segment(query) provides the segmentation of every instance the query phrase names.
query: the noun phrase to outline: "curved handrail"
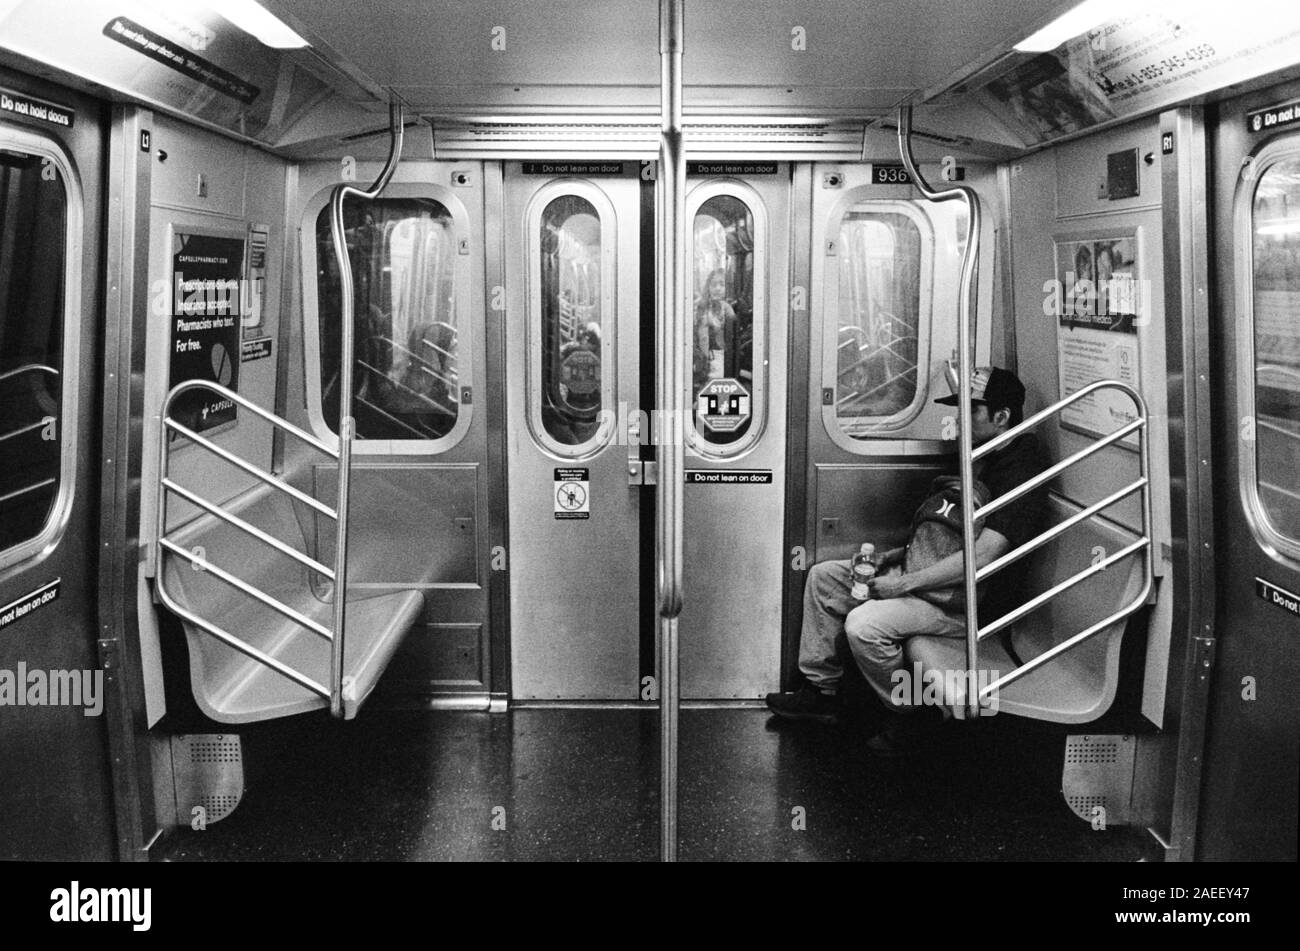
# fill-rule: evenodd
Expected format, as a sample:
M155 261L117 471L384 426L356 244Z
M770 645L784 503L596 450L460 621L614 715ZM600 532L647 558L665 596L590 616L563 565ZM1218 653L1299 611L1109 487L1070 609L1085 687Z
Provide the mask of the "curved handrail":
M157 584L155 588L163 605L179 617L204 630L232 648L276 671L283 676L322 697L330 697L330 691L310 678L276 658L254 647L182 606L171 597L164 584Z
M1144 399L1136 389L1123 381L1103 379L1091 382L1053 404L1023 420L1015 426L982 444L973 450L973 459L977 459L997 450L1049 417L1098 390L1109 388L1118 389L1133 399L1139 412L1139 419L1146 419L1146 404Z
M404 138L403 106L395 99L390 105L390 151L382 171L369 188L362 189L349 184L340 184L333 191L330 201L331 234L340 281L341 373L339 384L339 463L338 468L336 554L337 564L334 609L334 638L331 655L331 715L341 717L343 713L341 689L345 638L344 625L346 610L346 560L347 556L351 445L355 434L355 422L352 413L355 336L354 287L351 262L347 251L344 216L344 201L349 194L373 201L388 184L400 159Z
M1082 570L983 627L968 615L968 634L973 629L978 643L1026 616L1069 589L1127 557L1143 553L1144 573L1142 588L1127 605L972 693L975 704L1139 610L1148 600L1154 585L1150 475L1148 409L1143 397L1132 385L1116 380L1093 381L973 450L973 460L997 450L1038 424L1101 389L1116 389L1133 399L1137 418L1029 479L976 511L982 515L1035 489L1061 473L1131 433L1139 434L1139 478L1133 483L1114 492L1059 525L1050 528L976 571L977 580L983 580L1134 491L1141 491L1142 535L1133 543Z
M311 434L266 410L259 407L233 391L215 382L195 379L182 382L171 389L163 401L161 415L163 421L168 418L172 404L178 396L185 392L200 389L210 390L244 408L273 425L293 435L319 451L335 459L339 457L338 452Z
M0 382L30 372L44 372L57 377L61 375L59 370L53 367L46 365L33 363L0 373Z
M967 225L959 288L958 315L958 412L960 423L958 428L965 584L964 588L967 623L966 649L968 670L976 670L978 650L976 622L977 600L974 557L975 545L973 502L972 440L970 427L972 371L971 362L972 327L971 296L978 259L978 248L981 222L981 207L977 193L971 186L956 186L940 191L933 189L920 172L912 156L912 106L904 105L899 108L897 126L899 150L905 169L922 195L931 201L965 200L968 210ZM969 716L978 716L978 697L971 696L968 702Z
M170 611L234 649L322 697L331 697L330 690L306 675L179 604L168 589L164 567L164 552L189 559L196 565L310 631L332 641L333 635L324 627L250 583L244 581L195 552L187 552L166 536L167 500L173 493L236 529L259 540L310 569L331 577L337 574L337 562L333 570L175 482L169 477L170 433L175 432L281 492L306 503L330 518L339 516L327 506L171 418L172 405L181 395L198 390L210 391L304 441L327 456L337 459L338 453L312 435L256 405L216 381L190 380L175 385L164 398L160 415L157 519L153 555L157 570L155 589L162 604Z

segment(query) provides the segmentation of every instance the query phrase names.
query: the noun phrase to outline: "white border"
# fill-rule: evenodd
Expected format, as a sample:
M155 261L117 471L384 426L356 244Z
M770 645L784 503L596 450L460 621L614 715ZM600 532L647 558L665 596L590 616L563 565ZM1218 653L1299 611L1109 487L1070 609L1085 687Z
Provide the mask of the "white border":
M81 368L82 272L84 205L81 184L70 157L56 140L16 127L0 124L0 147L52 160L58 168L64 184L66 205L65 235L64 305L59 422L62 431L58 490L42 531L32 538L0 552L0 571L35 556L42 556L53 550L61 539L70 519L78 474L76 438L80 426L79 407Z
M863 437L851 436L840 426L835 404L821 406L823 425L834 444L856 455L879 455L879 439L899 439L898 433L912 423L924 410L929 394L929 370L933 343L934 269L935 232L933 221L919 209L917 202L904 199L884 199L871 197L879 186L864 185L851 188L832 208L825 231L826 241L838 244L835 256L823 254L822 363L822 389L829 387L838 394L838 359L839 269L845 255L838 245L843 219L849 211L865 205L870 212L899 213L913 221L922 236L918 311L921 325L918 329L917 386L913 401L903 410L882 419L870 433Z
M1255 375L1256 371L1254 303L1253 214L1254 197L1259 184L1272 166L1286 159L1300 159L1300 136L1293 134L1267 143L1243 163L1233 198L1237 344L1236 419L1251 419L1258 429L1255 400ZM1272 558L1292 568L1300 568L1300 539L1292 539L1278 531L1269 519L1258 492L1257 437L1249 443L1249 451L1243 446L1238 426L1237 430L1239 493L1246 520L1258 544Z
M731 197L744 203L754 218L753 316L751 420L749 428L742 438L730 443L715 444L704 437L693 423L684 426L687 450L700 458L720 460L736 458L746 453L760 441L767 424L767 386L768 376L767 341L770 323L767 295L769 277L768 268L769 235L767 210L758 192L742 180L726 178L710 180L697 185L687 195L685 218L690 224L687 253L689 263L695 260L694 221L704 203L716 197ZM688 341L693 339L693 294L694 272L687 286L682 313L688 315ZM688 390L683 405L690 408L691 421L698 394L693 392L692 373L687 372ZM694 346L687 346L686 355L694 354Z
M618 299L617 272L618 230L614 206L603 190L590 181L566 177L549 182L534 193L523 216L524 242L527 257L526 286L527 313L526 317L527 343L526 381L527 419L531 434L537 445L551 455L564 460L585 460L598 454L611 442L617 423L617 367L615 361L618 325L617 303ZM552 201L564 196L576 196L588 201L595 209L601 222L601 400L598 428L591 438L577 445L562 445L546 432L541 416L542 345L541 336L541 260L540 233L541 215Z
M457 254L454 276L454 304L453 323L457 332L457 370L460 395L456 422L448 433L437 439L374 439L358 438L353 441L353 455L433 455L450 451L464 438L472 422L474 403L464 401L465 390L473 391L473 335L467 326L473 252L471 243L471 254ZM316 252L316 226L319 215L328 204L335 185L331 185L315 193L303 206L303 217L299 231L302 253L302 304L307 412L311 428L315 435L331 447L338 448L338 436L325 422L322 405L318 283L319 264ZM459 197L447 187L432 183L392 182L376 201L392 198L422 198L439 202L452 217L452 231L458 250L462 243L471 241L468 212Z

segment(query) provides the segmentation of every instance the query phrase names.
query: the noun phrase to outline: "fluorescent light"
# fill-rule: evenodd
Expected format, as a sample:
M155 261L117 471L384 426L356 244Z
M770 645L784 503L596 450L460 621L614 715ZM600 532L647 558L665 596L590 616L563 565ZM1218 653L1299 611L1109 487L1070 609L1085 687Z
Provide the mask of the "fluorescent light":
M212 9L241 30L252 35L266 46L278 49L300 48L309 45L303 38L254 0L212 0Z
M1113 18L1125 10L1132 10L1135 5L1131 0L1085 0L1020 43L1015 45L1015 49L1024 52L1047 52Z

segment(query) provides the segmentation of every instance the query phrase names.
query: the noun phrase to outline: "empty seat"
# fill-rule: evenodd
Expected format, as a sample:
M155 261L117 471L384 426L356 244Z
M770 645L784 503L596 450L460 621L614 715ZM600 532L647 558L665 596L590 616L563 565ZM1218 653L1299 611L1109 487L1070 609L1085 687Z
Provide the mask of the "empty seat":
M1104 714L1114 700L1118 681L1121 639L1128 619L1123 618L997 692L997 711L1066 724L1090 722ZM1143 550L1136 552L1065 591L1012 625L1011 643L1022 660L1029 661L1131 603L1141 591L1145 575ZM1100 550L1103 558L1138 540L1138 536L1094 514L1025 557L1029 584L1024 601L1092 566ZM923 637L909 638L904 651L910 665L920 663L923 677L929 670L940 676L952 671L965 671L965 638ZM977 685L982 686L1018 667L994 635L979 643ZM1050 499L1051 524L1056 525L1083 508L1053 494ZM944 692L944 704L963 716L960 678L947 677L950 685L959 689Z
M162 551L159 570L167 591L177 604L328 688L330 677L331 645L327 640L174 553ZM222 723L248 723L329 707L329 700L226 644L198 626L185 621L193 694L202 712ZM330 582L261 541L211 515L203 515L167 535L169 539L328 628L332 628L332 592ZM374 687L403 638L422 615L424 604L421 592L412 590L349 597L345 621L343 712L346 719L353 718ZM265 486L257 486L223 508L305 554L310 554L292 499ZM365 562L365 545L350 546L349 566Z

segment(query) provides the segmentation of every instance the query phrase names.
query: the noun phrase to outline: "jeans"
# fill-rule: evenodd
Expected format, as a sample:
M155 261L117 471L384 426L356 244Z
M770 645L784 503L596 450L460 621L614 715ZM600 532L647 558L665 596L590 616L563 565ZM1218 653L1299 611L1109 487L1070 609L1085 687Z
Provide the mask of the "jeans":
M891 701L893 671L904 668L904 640L915 635L965 637L964 614L953 614L914 596L860 602L852 597L851 561L818 562L810 570L805 592L799 666L806 678L818 688L836 688L844 672L837 658L837 641L841 633L846 633L851 652L863 676L887 708L896 708ZM901 573L901 567L894 567L883 573L887 576Z

